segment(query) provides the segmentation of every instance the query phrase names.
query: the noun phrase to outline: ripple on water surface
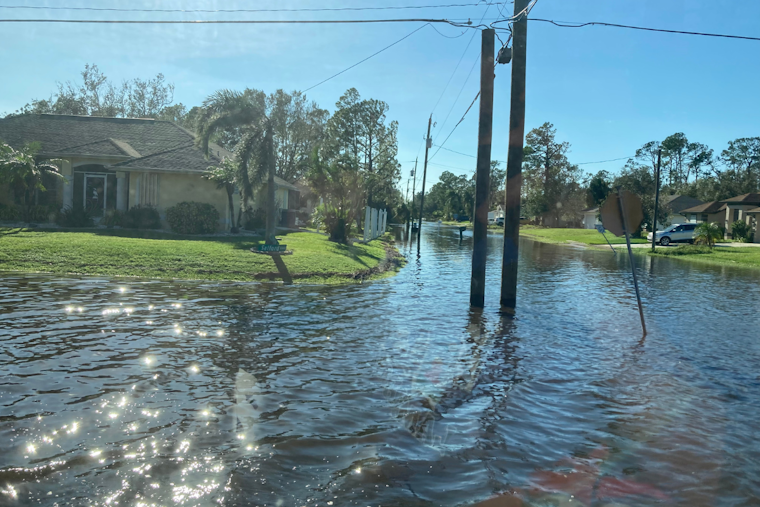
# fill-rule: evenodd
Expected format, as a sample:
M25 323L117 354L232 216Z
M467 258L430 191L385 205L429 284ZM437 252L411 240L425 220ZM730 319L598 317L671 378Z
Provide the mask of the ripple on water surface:
M471 248L468 232L460 244L457 230L426 225L421 258L401 242L410 262L397 277L369 284L331 287L138 281L5 275L0 282L0 505L473 505L491 498L495 505L750 505L760 497L760 446L754 437L760 397L758 330L760 326L760 278L753 272L691 266L662 259L637 259L651 335L642 341L624 260L602 251L581 250L524 242L521 251L520 306L516 320L469 312L467 305ZM500 237L490 238L487 305L498 302Z

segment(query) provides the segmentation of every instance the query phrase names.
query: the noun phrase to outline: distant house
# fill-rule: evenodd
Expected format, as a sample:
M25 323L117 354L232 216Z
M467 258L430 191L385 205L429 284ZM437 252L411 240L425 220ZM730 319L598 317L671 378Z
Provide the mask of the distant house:
M657 229L661 230L670 225L679 223L684 221L682 210L704 204L703 201L684 195L675 194L673 195L661 196L659 204L660 208L660 216L663 212L667 213L663 223L658 221Z
M684 209L681 213L690 221L699 223L704 222L716 223L725 229L726 239L732 235L732 224L737 221L744 221L755 230L755 242L760 242L760 237L758 233L758 220L760 213L760 193L749 193L719 201L715 201L698 206Z
M584 229L595 229L597 224L601 224L601 221L598 219L599 207L594 207L582 210L583 216L583 220L582 224Z
M208 167L217 164L225 157L233 157L232 153L211 143L208 159L195 145L196 135L172 122L149 119L117 118L40 114L0 118L0 140L18 149L26 143L37 142L41 144L40 158L61 159L61 171L66 181L51 180L48 192L41 194L46 204L64 208L81 205L97 217L112 209L125 211L135 206L151 206L157 208L163 221L166 209L180 202L191 201L210 203L216 207L220 216L220 226L228 227L233 219L230 215L226 192L204 177ZM298 207L298 188L276 177L278 203L282 211ZM11 200L10 193L0 192L0 200ZM260 208L265 205L259 196Z
M725 220L725 211L727 206L725 203L718 201L714 201L705 203L692 207L681 210L681 214L688 222L695 223L700 223L704 222L713 223L718 223L719 225L723 225Z

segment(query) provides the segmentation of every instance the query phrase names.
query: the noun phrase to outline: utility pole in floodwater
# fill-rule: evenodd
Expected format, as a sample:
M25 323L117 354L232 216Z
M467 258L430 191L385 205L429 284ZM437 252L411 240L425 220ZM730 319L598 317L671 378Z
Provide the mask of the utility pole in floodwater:
M487 249L487 230L489 206L490 166L491 155L493 112L494 78L494 38L495 30L486 28L482 33L480 116L479 124L476 178L476 186L475 207L473 217L473 248L470 305L479 308L484 308L484 301Z
M654 209L654 213L652 231L652 252L654 252L656 243L657 223L659 201L660 181L661 159L661 149L662 148L658 149L658 154L656 172L655 179L656 177L656 188Z
M424 207L425 186L426 180L426 173L428 162L428 154L429 150L432 145L432 141L430 137L430 133L432 124L432 114L430 115L427 131L425 156L423 174L422 187L420 205L420 211L417 242L418 255L420 251L421 239L421 226Z
M411 222L413 225L415 218L415 203L416 181L416 176L418 161L417 157L415 161L415 166L413 172L412 198L411 217Z
M511 85L509 135L504 232L504 240L500 305L503 312L513 313L516 306L518 264L519 242L520 208L525 121L526 62L527 52L527 14L528 0L514 0L513 43Z

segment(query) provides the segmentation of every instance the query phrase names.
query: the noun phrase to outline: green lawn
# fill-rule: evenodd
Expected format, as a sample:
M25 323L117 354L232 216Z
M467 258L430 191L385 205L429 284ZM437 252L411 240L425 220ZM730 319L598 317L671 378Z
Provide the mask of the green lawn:
M520 235L542 242L553 243L560 243L573 242L582 243L588 245L606 245L605 237L594 229L543 228L532 226L521 226L520 231ZM625 237L615 237L612 233L607 232L606 236L610 243L615 244L625 244ZM632 238L631 243L647 243L646 239L636 238Z
M707 247L701 246L686 245L673 248L657 248L654 254L648 251L648 254L657 257L664 257L706 264L724 266L740 266L756 268L760 268L760 248L754 247L716 247L711 250Z
M218 237L202 238L174 235L152 231L106 230L71 232L0 228L0 271L13 271L177 279L225 280L231 281L282 280L282 275L271 256L251 253L250 249L261 242L260 238L243 237ZM281 257L287 272L295 282L338 283L360 278L381 277L383 273L374 272L386 266L385 242L376 240L366 245L356 244L349 246L329 242L326 236L305 232L279 235L293 255Z

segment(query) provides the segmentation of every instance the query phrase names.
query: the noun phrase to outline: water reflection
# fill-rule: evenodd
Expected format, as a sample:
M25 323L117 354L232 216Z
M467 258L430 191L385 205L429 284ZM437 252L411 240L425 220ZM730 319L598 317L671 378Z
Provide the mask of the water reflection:
M15 505L378 505L541 505L748 505L760 495L754 433L760 390L757 374L760 277L750 272L694 266L661 259L640 259L638 265L651 335L641 345L636 304L623 255L524 242L517 318L505 318L488 309L498 302L501 235L489 238L487 310L473 313L468 308L471 231L460 244L457 228L424 227L422 253L416 258L416 234L401 246L413 259L396 278L359 286L332 287L149 282L9 275L0 280L0 450L0 502Z

